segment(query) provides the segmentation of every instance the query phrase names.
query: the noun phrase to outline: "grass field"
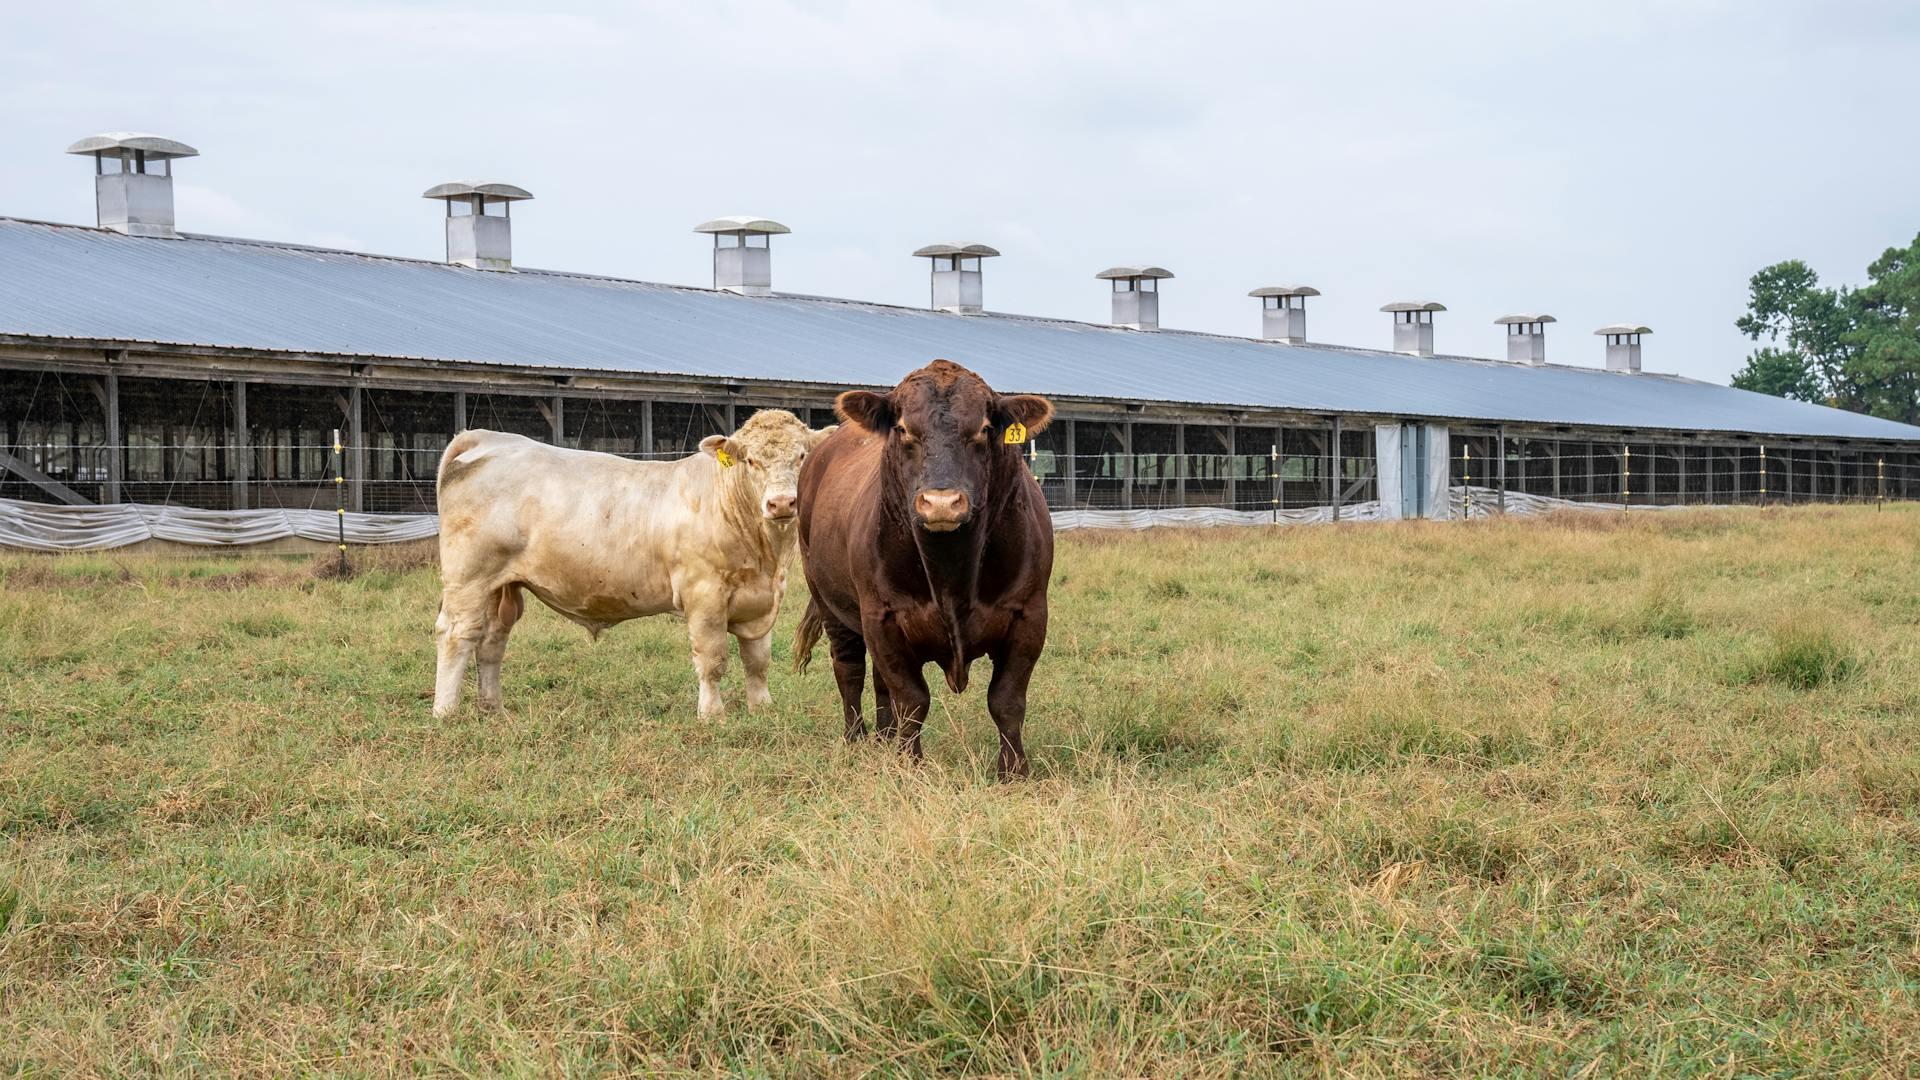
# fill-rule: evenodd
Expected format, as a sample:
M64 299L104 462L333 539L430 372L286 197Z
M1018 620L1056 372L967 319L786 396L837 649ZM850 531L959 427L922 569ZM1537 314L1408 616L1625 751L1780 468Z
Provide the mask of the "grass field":
M1034 779L992 783L993 731L981 693L936 696L922 768L875 746L845 747L825 654L804 677L785 668L801 585L783 615L771 714L700 724L682 628L665 618L622 626L598 642L536 606L507 655L507 713L428 718L436 573L389 552L349 581L320 580L304 562L94 557L0 559L0 1071L88 1074L337 1072L1144 1075L1278 1074L1855 1075L1920 1073L1920 506L1579 516L1556 520L1063 536L1053 590L1054 622L1027 723Z

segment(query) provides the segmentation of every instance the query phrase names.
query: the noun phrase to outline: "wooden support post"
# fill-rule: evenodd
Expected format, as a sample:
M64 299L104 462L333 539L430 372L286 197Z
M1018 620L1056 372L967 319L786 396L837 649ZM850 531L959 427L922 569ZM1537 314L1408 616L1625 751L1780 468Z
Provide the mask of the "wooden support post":
M350 388L348 418L350 447L349 452L350 477L349 484L349 508L355 512L363 512L365 508L365 486L367 462L363 418L363 387L356 385Z
M1064 464L1063 470L1064 484L1064 500L1068 509L1078 509L1076 438L1076 422L1070 419L1059 422L1064 426L1063 434Z
M235 380L232 384L233 400L233 431L229 449L232 456L232 497L231 504L233 509L248 509L248 486L251 463L251 444L249 436L247 409L247 384L241 380Z
M655 451L654 442L653 412L654 402L648 400L640 402L640 450L644 459Z
M552 443L557 446L565 445L565 433L566 429L564 409L564 398L558 393L551 396L549 418L550 422Z
M125 470L126 452L121 426L119 382L117 373L109 371L104 377L105 440L107 444L107 476L104 503L120 503Z
M1340 522L1345 495L1344 459L1342 441L1342 425L1340 416L1334 416L1331 422L1331 443L1329 457L1330 461L1331 513L1333 521Z
M468 428L467 415L467 392L463 390L458 390L453 393L453 433L457 434Z
M1229 509L1239 509L1237 488L1238 482L1237 425L1230 421L1227 426L1225 459L1226 467L1226 502Z
M1185 444L1185 430L1186 426L1184 422L1176 422L1175 427L1176 498L1176 505L1183 508L1187 506L1187 458Z
M1121 475L1122 495L1121 505L1123 509L1133 509L1133 477L1134 471L1133 448L1133 422L1129 420L1118 425L1122 441L1121 467L1119 471Z
M1507 438L1504 425L1496 429L1497 449L1497 509L1503 516L1506 511L1507 477Z

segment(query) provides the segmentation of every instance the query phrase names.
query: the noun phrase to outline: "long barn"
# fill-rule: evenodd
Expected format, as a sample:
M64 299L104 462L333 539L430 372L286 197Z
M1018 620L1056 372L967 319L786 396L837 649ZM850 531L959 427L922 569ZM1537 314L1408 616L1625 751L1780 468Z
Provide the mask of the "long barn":
M696 227L714 243L714 287L685 287L516 267L511 260L511 207L531 194L505 184L445 184L424 193L445 206L447 258L412 259L180 232L173 217L171 168L193 148L153 136L112 134L80 141L70 151L93 161L99 218L93 227L0 217L0 424L0 499L76 506L130 503L226 510L335 507L335 429L347 508L364 513L431 513L436 456L455 432L473 425L624 455L680 455L763 407L791 408L818 426L830 422L833 395L850 386L888 387L906 370L939 355L975 368L999 390L1048 394L1062 419L1031 445L1031 465L1058 511L1205 511L1367 517L1440 516L1535 498L1637 505L1903 499L1920 496L1920 428L1641 369L1642 326L1604 326L1604 368L1546 362L1547 314L1503 318L1509 355L1488 360L1432 353L1433 302L1390 303L1391 351L1309 343L1305 285L1254 289L1263 336L1243 338L1160 328L1157 290L1172 274L1153 266L1114 267L1097 275L1114 294L1111 325L991 313L982 305L984 245L936 245L915 251L931 267L927 309L778 293L773 287L772 244L787 228L766 218L719 218Z

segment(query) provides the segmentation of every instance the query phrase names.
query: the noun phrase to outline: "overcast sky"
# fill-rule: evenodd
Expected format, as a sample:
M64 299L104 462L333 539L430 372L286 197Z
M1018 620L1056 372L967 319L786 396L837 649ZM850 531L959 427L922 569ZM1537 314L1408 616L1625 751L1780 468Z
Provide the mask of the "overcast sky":
M1557 315L1551 360L1599 365L1595 326L1621 320L1648 323L1647 368L1724 382L1751 347L1734 329L1751 272L1780 258L1805 258L1829 281L1858 281L1872 257L1920 231L1920 5L1898 2L1326 3L952 3L427 4L65 3L9 6L0 53L0 215L92 223L89 163L59 153L74 138L104 130L143 130L190 142L204 155L176 167L181 228L432 258L442 255L440 207L418 193L450 179L515 182L538 196L515 213L518 264L688 284L710 283L709 243L688 230L706 217L752 212L790 225L773 252L776 289L924 305L926 264L907 255L929 241L986 242L1005 253L985 266L990 309L1106 321L1108 292L1092 275L1112 263L1151 262L1175 271L1161 298L1165 327L1257 335L1256 285L1304 282L1324 292L1309 310L1313 340L1374 347L1390 343L1386 300L1437 299L1439 351L1504 356L1498 315L1532 309Z

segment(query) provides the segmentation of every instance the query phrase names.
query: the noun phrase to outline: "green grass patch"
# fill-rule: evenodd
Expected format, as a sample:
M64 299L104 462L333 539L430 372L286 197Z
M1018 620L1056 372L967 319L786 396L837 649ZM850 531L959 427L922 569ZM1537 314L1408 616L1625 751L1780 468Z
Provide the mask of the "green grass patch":
M735 662L725 723L699 721L683 625L666 618L623 625L596 642L532 601L506 655L505 711L429 716L437 578L428 547L358 552L346 577L288 559L0 556L0 1073L897 1076L1905 1075L1920 1072L1920 874L1919 507L1580 515L1551 520L1064 535L1025 731L1034 778L995 784L985 660L964 697L936 690L920 767L873 741L848 747L826 658L801 675L785 665L804 587L795 573L778 632L771 712L745 714Z

